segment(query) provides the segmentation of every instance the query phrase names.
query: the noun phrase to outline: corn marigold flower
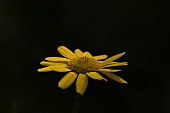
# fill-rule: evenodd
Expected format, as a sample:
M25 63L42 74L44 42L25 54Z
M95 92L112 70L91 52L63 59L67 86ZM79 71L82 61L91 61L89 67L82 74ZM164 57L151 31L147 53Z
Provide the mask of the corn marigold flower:
M51 71L62 72L69 72L59 81L58 85L60 88L65 89L72 85L75 80L76 80L76 92L82 95L83 95L86 90L88 83L88 77L89 77L93 79L108 81L97 72L100 72L104 74L110 78L118 82L123 83L127 83L126 81L111 72L118 72L122 70L115 69L111 69L111 67L120 66L124 66L129 64L126 62L112 62L119 58L123 56L125 53L125 52L115 55L107 59L106 59L107 57L107 55L103 55L93 56L88 52L83 52L79 49L76 49L74 53L70 50L64 46L60 46L58 47L58 51L63 57L48 57L44 59L47 61L42 61L40 64L47 67L38 69L38 72L47 72ZM104 59L105 59L107 60L102 61L100 61Z

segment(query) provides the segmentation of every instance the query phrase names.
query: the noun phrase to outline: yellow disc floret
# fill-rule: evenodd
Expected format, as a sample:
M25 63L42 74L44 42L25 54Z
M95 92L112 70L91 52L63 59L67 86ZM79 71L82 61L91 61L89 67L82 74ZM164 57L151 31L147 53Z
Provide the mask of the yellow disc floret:
M99 68L99 64L98 64L97 60L96 60L92 58L87 57L85 56L86 57L81 57L75 58L68 62L68 64L67 64L69 69L71 69L71 70L76 72L79 73L84 73L88 72L95 71Z

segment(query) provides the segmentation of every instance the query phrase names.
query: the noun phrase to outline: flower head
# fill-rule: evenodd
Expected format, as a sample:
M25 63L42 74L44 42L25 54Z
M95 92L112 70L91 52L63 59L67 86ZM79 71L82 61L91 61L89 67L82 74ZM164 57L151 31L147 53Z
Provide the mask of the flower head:
M88 83L88 77L94 79L107 81L108 80L104 78L97 72L100 72L104 74L114 80L121 83L127 83L126 81L111 72L118 72L122 70L115 69L111 69L111 67L119 66L123 66L127 65L127 62L112 62L119 58L123 56L125 53L125 52L115 55L107 59L106 58L107 58L107 55L92 56L89 52L82 52L81 50L77 49L76 49L74 53L70 50L64 46L60 46L59 48L58 46L58 51L63 57L48 57L44 59L47 61L42 61L40 64L47 67L38 69L38 72L46 72L50 71L63 72L69 72L59 81L58 85L60 88L65 89L72 85L75 80L76 80L76 91L82 95L83 95L87 87ZM106 60L103 61L101 60L105 58Z

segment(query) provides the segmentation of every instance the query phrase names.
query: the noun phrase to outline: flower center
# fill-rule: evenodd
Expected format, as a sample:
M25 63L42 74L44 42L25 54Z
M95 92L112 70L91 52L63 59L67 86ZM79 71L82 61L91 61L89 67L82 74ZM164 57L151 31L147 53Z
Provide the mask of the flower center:
M92 71L96 71L99 67L98 63L95 59L86 57L77 57L79 58L75 58L68 62L68 64L67 64L69 69L71 69L73 71L80 73L84 73Z

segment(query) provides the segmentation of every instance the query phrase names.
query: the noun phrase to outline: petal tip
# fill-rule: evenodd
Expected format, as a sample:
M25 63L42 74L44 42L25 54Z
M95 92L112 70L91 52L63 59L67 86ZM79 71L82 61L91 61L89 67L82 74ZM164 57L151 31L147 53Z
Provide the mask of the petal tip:
M121 56L123 56L127 53L125 52L120 53Z
M125 81L124 83L127 84L129 83Z
M77 92L78 94L82 95L86 92Z
M128 82L122 79L121 83L128 84Z
M65 49L65 46L60 46L56 49L63 48L64 47Z
M66 88L63 88L63 87L59 82L58 86L59 88L64 89Z
M37 70L39 72L47 72L51 70L47 68L42 68Z
M40 65L44 65L45 61L41 61L40 64Z
M69 49L65 46L59 46L57 49L57 50L64 49Z
M36 71L41 72L41 70L39 69Z
M48 60L50 58L46 57L45 60Z
M106 82L108 82L108 80L106 79L102 79Z

